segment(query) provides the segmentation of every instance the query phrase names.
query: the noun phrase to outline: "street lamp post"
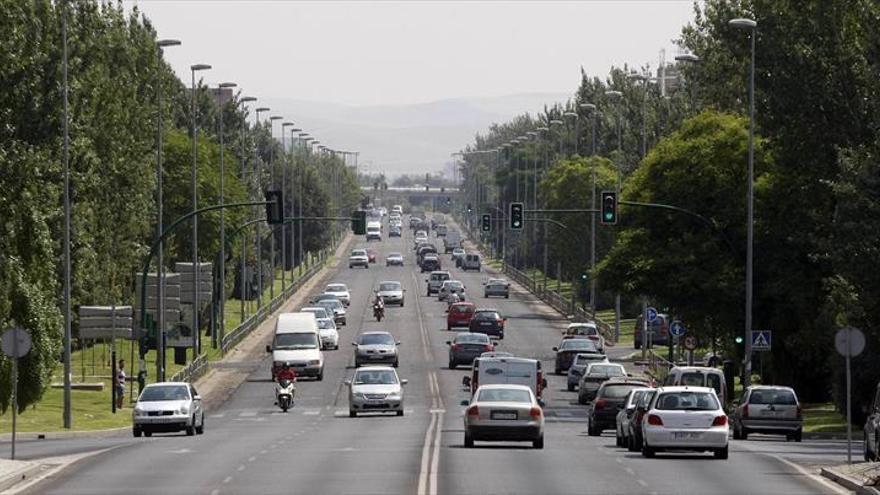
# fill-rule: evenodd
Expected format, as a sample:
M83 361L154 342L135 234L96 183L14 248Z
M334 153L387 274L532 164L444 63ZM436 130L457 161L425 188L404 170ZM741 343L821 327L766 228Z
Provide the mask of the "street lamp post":
M163 52L163 48L180 45L181 41L170 39L164 39L157 42L158 53L156 90L157 106L156 164L157 191L156 195L157 215L157 232L156 236L160 239L157 254L158 293L157 312L155 321L156 325L156 381L165 381L165 344L164 340L165 320L165 291L164 268L164 242L161 235L163 231L163 175L162 163L163 129L163 114L161 101L162 95L162 77L161 56ZM143 365L140 366L139 372L145 372Z
M270 168L270 184L273 189L276 185L276 177L277 175L274 152L274 121L283 119L283 117L278 115L269 116L270 130L270 148L269 152ZM270 287L270 301L274 299L274 286L276 274L275 235L274 229L270 228L270 268L271 274ZM281 227L283 233L284 224ZM282 139L283 137L283 129L282 131Z
M630 79L642 82L643 86L642 133L642 151L641 155L643 159L647 152L647 107L648 85L650 78L648 75L634 73L627 76Z
M618 155L617 166L617 193L620 194L622 179L622 173L620 160L622 159L622 145L621 122L621 110L618 106L616 114L617 126ZM615 341L619 341L620 329L620 309L621 301L619 292L615 294ZM613 101L618 102L622 99L623 95L620 91L612 90L606 90L605 95ZM595 308L592 309L595 313Z
M560 160L563 155L563 145L562 132L560 129L559 134L559 152ZM565 124L562 120L554 119L549 122L550 127L552 128L555 126L560 127Z
M192 219L193 231L192 247L193 281L192 319L193 347L193 361L200 354L199 308L200 270L198 259L198 217L194 215ZM195 95L196 91L195 72L208 70L212 67L207 64L193 64L191 68L192 79L191 98L192 142L192 165L191 176L192 198L192 211L197 211L198 205L197 140L198 126L196 112Z
M591 167L592 175L591 209L596 209L596 167L595 163L596 145L596 129L598 121L598 114L596 105L591 103L581 103L578 107L592 114L591 135L591 156L594 162ZM596 257L596 213L590 215L591 220L590 253L590 269L591 273L590 280L590 306L595 312L596 304L596 277L592 274L595 269Z
M302 217L303 215L303 200L306 172L306 167L308 156L305 147L309 138L309 133L305 132L301 132L298 136L303 144L303 148L306 153L301 167L300 168L299 192L297 200L297 216ZM304 254L303 247L303 222L299 221L297 227L298 246L301 257Z
M262 306L263 289L262 254L261 224L257 223L255 230L255 249L258 281L257 286L258 293L257 298L257 308ZM255 161L256 189L255 193L256 197L260 197L262 182L262 173L259 154L259 146L256 142L254 151ZM262 113L271 111L269 107L258 107L255 111L255 126L259 126L259 116ZM259 214L258 210L255 206L254 215Z
M282 156L284 159L281 166L282 168L281 191L285 189L287 181L287 176L286 172L287 168L286 160L288 156L286 144L285 132L285 128L294 126L294 122L286 121L281 124L282 138ZM282 233L281 237L282 261L282 291L286 289L285 271L287 268L287 262L289 258L287 252L287 233L288 223L282 223L281 228ZM291 225L291 230L294 230ZM291 248L294 246L291 243Z
M72 338L71 293L71 242L70 237L71 219L69 147L68 52L67 35L67 2L62 0L61 5L62 53L62 82L63 104L63 143L62 147L63 163L63 189L64 217L63 256L63 301L64 323L63 348L64 370L63 385L63 426L67 429L72 428L71 379L71 342ZM18 390L12 392L18 397Z
M575 123L575 131L574 150L574 154L577 155L579 150L580 126L579 121L579 117L577 113L572 111L564 112L563 116L573 119ZM561 142L561 135L560 140Z
M700 58L696 55L691 53L682 53L674 57L675 61L680 63L691 64L697 64L700 62ZM690 93L692 91L692 99L695 100L691 102L695 107L699 107L699 99L696 93L696 88L688 88Z
M296 158L294 152L294 134L302 130L298 128L294 127L290 129L291 167L291 182L290 187L291 195L290 199L291 209L291 215L295 217L295 210L296 184L297 184L296 175L297 168L296 163ZM296 263L296 230L296 226L298 222L290 224L290 244L291 284L294 280L293 269ZM301 251L299 256L302 256Z
M240 321L244 321L245 317L245 300L247 292L246 261L247 242L242 235L242 243L241 264L239 290L240 304ZM246 176L245 147L245 133L246 121L242 118L240 133L240 167L241 179L246 188L246 194L249 193L247 186ZM244 96L240 101L243 105L247 103L256 102L257 98L249 96ZM221 340L226 334L222 333ZM221 333L225 328L221 327Z
M744 370L742 379L744 387L749 387L751 380L752 356L751 336L753 313L753 244L754 204L754 115L755 111L754 90L756 39L757 22L751 19L741 18L729 21L729 25L734 28L748 30L750 34L751 53L750 62L749 89L749 129L748 152L748 186L747 213L747 244L745 322L744 349L745 356L744 361Z
M222 336L225 332L225 221L225 212L222 208L220 211L220 255L218 271L219 277L219 288L220 292L218 300L219 304L219 332ZM224 117L223 106L221 102L219 116L220 167L219 201L221 205L225 203L225 172L224 149ZM229 82L225 82L218 85L221 90L221 100L222 102L222 89L233 88L237 86L236 83ZM212 347L216 349L217 343L217 335L216 331L212 333ZM216 325L212 326L216 329Z

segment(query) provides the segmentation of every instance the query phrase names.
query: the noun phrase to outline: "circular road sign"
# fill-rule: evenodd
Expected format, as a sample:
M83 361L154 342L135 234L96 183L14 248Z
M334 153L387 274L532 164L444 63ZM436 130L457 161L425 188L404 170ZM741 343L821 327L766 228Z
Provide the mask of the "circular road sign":
M32 343L30 336L26 331L20 328L15 328L4 331L0 339L0 346L5 354L10 357L20 358L26 355L30 350Z
M685 349L689 351L693 351L697 346L697 340L695 336L691 335L687 335L683 341L683 345Z
M648 307L646 310L646 314L648 323L652 323L656 320L658 316L658 312L656 308L652 307Z
M859 329L851 327L846 327L837 331L835 338L835 346L837 351L840 355L852 357L857 356L863 352L865 345L865 336Z
M686 333L685 327L680 320L675 320L670 324L669 331L673 336L680 336Z

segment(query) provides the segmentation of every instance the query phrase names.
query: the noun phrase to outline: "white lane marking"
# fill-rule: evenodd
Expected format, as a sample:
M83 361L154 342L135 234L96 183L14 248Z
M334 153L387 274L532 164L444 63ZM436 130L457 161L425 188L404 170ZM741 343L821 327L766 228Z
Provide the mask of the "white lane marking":
M239 417L253 417L257 415L257 412L255 411L242 411L239 415Z
M643 487L647 487L649 485L643 480L639 479L635 480Z
M253 462L257 459L256 458L255 456L251 456L248 460L248 462Z
M237 471L239 471L240 472L245 470L245 466L244 465L240 465L239 467L238 465Z
M264 449L259 452L260 455L265 455L267 452L268 451Z
M782 457L776 454L765 454L764 455L771 457L787 465L817 483L829 489L838 494L845 495L851 494L852 492L821 476L811 472L797 464Z
M215 489L211 491L211 495L219 495L220 491L219 489Z
M227 484L232 481L233 477L231 476L227 476L222 482L223 484Z
M422 312L418 295L415 298L417 313L419 315L418 319L420 330L421 339L422 341L424 358L426 362L430 362L430 357L428 335L423 320L421 316ZM411 272L413 282L417 288L419 284L415 272Z
M318 410L304 410L303 409L302 414L306 416L316 416L320 415L321 412L319 408Z
M225 417L225 413L215 413L217 414L213 414L209 415L209 418L217 419Z
M439 408L433 408L428 410L428 412L432 414L440 413L444 413L446 412L445 409Z
M634 476L635 474L633 469L629 467L625 468L625 470L629 475Z
M430 422L425 434L422 452L420 474L419 473L418 494L421 495L425 495L427 486L430 455L430 443L432 438L431 434L436 424L438 417L436 414L432 414Z
M437 494L437 483L439 460L439 452L441 441L443 413L439 413L431 415L437 417L438 421L435 429L433 454L430 471L429 494Z

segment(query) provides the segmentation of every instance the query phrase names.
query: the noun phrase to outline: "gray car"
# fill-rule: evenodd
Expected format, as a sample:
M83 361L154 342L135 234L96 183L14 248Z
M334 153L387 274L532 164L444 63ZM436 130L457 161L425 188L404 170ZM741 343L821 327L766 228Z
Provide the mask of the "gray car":
M402 288L402 284L397 281L384 281L379 283L377 293L382 299L385 305L389 305L391 304L398 305L402 307L404 306L404 295L405 289Z
M356 341L351 343L355 348L355 367L359 367L367 364L389 364L397 368L399 364L399 356L398 347L400 342L395 341L394 337L388 332L364 332L359 335Z
M597 353L579 353L576 356L568 370L567 379L567 391L574 391L578 385L580 380L588 365L594 362L608 362L608 359L606 355Z
M337 325L346 326L346 310L344 304L339 299L333 298L335 299L325 299L321 300L316 303L317 306L326 308L332 312L334 321Z
M493 296L509 298L510 290L510 286L509 282L503 279L489 279L486 283L484 289L484 297L487 298Z
M394 368L388 367L363 367L356 370L352 379L345 382L349 387L349 417L355 417L361 412L394 412L398 416L404 416L404 407L403 386L408 380L400 380Z
M452 277L448 271L433 271L426 280L427 286L427 295L430 296L437 293L445 280L448 280Z
M457 334L453 340L446 342L449 347L449 361L448 365L449 369L454 369L461 364L471 365L475 358L479 357L486 352L491 352L495 350L495 344L490 340L488 335L481 333L462 332Z
M750 433L777 434L785 435L788 440L801 441L803 422L801 406L793 389L781 386L752 386L745 389L741 401L737 405L732 416L732 421L734 439L746 440Z
M613 363L590 363L587 368L578 385L578 402L581 404L586 404L594 399L597 392L603 383L612 378L624 378L628 376L622 364Z

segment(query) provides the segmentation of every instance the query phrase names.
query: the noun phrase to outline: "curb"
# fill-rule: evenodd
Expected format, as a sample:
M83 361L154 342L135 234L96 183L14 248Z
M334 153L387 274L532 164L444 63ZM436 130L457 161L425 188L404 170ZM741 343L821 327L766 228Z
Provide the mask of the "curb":
M30 466L22 466L22 469L12 472L0 479L0 493L6 492L18 484L29 481L45 470L51 468L52 466L38 462L20 461L21 462L27 462ZM18 461L10 461L13 462L20 462Z
M109 438L122 435L122 434L131 430L130 426L109 429L97 430L50 431L46 432L16 432L16 441L69 439L84 438ZM11 442L11 433L0 434L0 441L5 442Z
M820 468L820 475L838 484L860 495L880 495L880 491L876 488L863 485L854 479L846 475L837 472L830 468Z
M846 433L834 432L809 432L811 433L803 432L803 439L814 440L834 440L843 441L847 440ZM864 433L854 431L852 439L854 443L864 441Z

